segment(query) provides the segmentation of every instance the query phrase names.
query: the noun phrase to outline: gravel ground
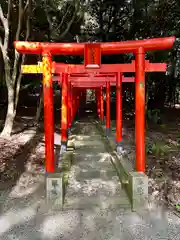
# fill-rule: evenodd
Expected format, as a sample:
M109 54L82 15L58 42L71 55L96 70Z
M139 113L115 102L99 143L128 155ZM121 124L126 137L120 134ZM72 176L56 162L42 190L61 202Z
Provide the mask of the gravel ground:
M101 240L99 239L124 240L159 239L180 240L180 218L167 211L156 208L144 213L132 213L129 209L127 202L125 201L126 197L123 192L111 165L109 159L109 155L104 146L101 138L95 126L87 122L77 124L76 128L78 129L74 164L70 176L70 180L66 198L65 209L62 211L54 211L45 204L44 177L43 158L44 160L44 149L43 136L34 130L27 138L28 132L24 132L21 136L21 142L17 147L17 134L10 142L3 140L0 144L2 154L7 149L4 163L1 159L1 189L4 194L2 198L0 222L0 239L5 240L18 239L16 240L37 239L61 239L65 240L74 239ZM10 169L9 174L4 174L9 168L7 162L21 162ZM18 173L14 177L10 177L13 170ZM117 204L117 198L124 201ZM28 149L24 155L25 149Z

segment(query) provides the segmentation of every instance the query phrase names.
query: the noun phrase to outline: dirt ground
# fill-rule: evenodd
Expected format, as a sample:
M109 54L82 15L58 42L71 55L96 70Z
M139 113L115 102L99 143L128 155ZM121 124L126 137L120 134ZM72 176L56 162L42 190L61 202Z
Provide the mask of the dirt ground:
M155 179L157 183L152 190L157 197L158 195L160 199L164 199L168 205L173 207L178 204L180 204L180 109L176 110L170 110L165 113L167 114L163 116L163 124L158 127L154 128L152 127L148 129L147 134L147 143L153 142L155 145L154 151L149 151L147 157L147 173L150 178Z
M149 196L174 208L179 203L180 197L180 142L178 138L180 131L179 111L169 110L168 116L166 112L163 118L163 124L156 126L150 123L148 124L146 133L147 151L147 174L149 178ZM40 128L32 128L32 116L25 116L23 111L21 118L20 114L15 121L13 135L8 139L0 138L0 150L1 154L0 163L0 190L4 191L9 188L13 188L22 177L23 173L31 173L31 178L22 181L22 185L24 184L28 185L33 183L33 174L39 172L44 172L44 152L43 129L43 123ZM127 135L128 142L134 144L134 130L132 127L132 121L126 120L125 126L128 131L128 137ZM60 124L55 127L58 129ZM134 150L133 146L131 150Z
M19 122L15 124L18 130L8 139L0 138L0 150L1 154L0 163L0 190L2 195L6 195L6 193L11 192L17 185L24 189L29 187L33 185L35 180L35 175L38 171L39 173L44 172L44 152L43 133L35 127L29 126L29 128L27 123L24 129L23 122ZM1 196L2 201L5 197Z
M150 121L147 122L146 131L146 172L148 176L149 180L149 193L150 199L155 200L160 204L164 204L178 211L177 204L180 204L180 109L165 109L161 117L161 124L155 124ZM127 131L127 143L132 144L132 149L134 149L135 142L134 139L134 121L126 119L124 124ZM134 157L134 153L131 153L132 157Z

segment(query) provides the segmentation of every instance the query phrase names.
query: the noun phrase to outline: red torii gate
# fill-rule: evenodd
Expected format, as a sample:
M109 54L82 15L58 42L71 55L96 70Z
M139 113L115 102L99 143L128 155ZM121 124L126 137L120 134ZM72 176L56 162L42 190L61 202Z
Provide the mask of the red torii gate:
M52 55L62 54L63 55L84 55L85 63L86 68L91 68L91 71L95 71L102 68L101 63L101 54L109 54L132 53L136 55L135 65L136 81L135 79L136 89L135 105L136 117L135 135L136 137L136 170L140 172L145 172L145 52L155 50L163 50L171 48L175 42L175 37L168 37L166 38L149 39L143 40L138 40L123 42L99 43L92 44L84 43L61 43L15 42L15 47L18 52L25 54L39 54L43 56L43 77L44 99L45 130L46 162L46 169L47 173L54 172L54 142L53 109L52 98L53 100L52 81ZM62 96L66 98L67 102L68 78L69 70L67 73L64 68L62 76ZM67 107L64 108L66 102L63 99L62 106L62 119L63 127L62 132L67 129ZM122 75L121 73L116 82L117 92L117 102L120 102L121 90ZM117 114L117 118L119 117L121 106L119 106ZM113 64L111 66L110 72L112 70Z
M79 88L83 90L88 88L95 89L96 91L96 95L97 105L98 115L102 123L104 120L104 102L103 98L102 89L105 84L106 88L106 97L107 95L106 104L106 110L107 108L106 117L106 133L108 137L110 133L110 86L115 86L116 84L117 78L120 77L120 84L122 84L122 82L134 82L134 77L125 77L120 73L110 73L112 74L107 73L91 74L82 73L80 74L69 74L69 80L73 87ZM117 102L117 110L116 115L117 113L116 128L116 138L117 148L119 148L122 141L122 92L120 92L120 96ZM68 129L70 128L72 119L68 119ZM62 84L62 80L63 79L59 78L59 83ZM67 138L63 135L63 139ZM87 75L90 78L86 77L83 77ZM69 108L71 108L71 104L70 103ZM68 102L69 104L70 100L70 98ZM65 134L65 130L63 133Z
M113 64L113 70L116 70L117 72L112 73L112 65L110 64L101 65L101 69L93 69L94 72L90 69L81 64L68 64L53 62L52 65L52 73L60 75L63 71L68 72L68 81L70 81L73 87L81 88L81 92L84 89L90 88L96 89L97 106L98 110L98 114L102 122L104 119L103 100L101 87L105 87L108 88L108 81L110 82L110 86L116 86L116 80L117 74L121 75L122 72L135 72L135 60L130 63L124 64ZM166 72L167 63L150 63L149 60L145 60L145 72ZM22 70L23 73L42 73L42 64L40 61L38 65L23 65ZM116 123L116 142L120 144L122 140L122 116L120 113ZM110 117L107 113L106 120L106 132L108 136L110 132ZM122 82L134 82L135 78L133 77L126 77L122 76ZM54 76L52 81L58 81L61 86L62 83L62 78L58 76ZM110 101L107 96L106 104L107 112L110 113ZM70 120L68 117L68 130L71 125ZM67 134L63 136L65 143L67 140ZM117 101L117 105L121 107L122 103ZM109 90L105 90L108 97L108 93ZM67 132L63 130L63 135ZM120 96L120 102L122 97ZM68 102L69 104L70 98ZM67 114L70 115L71 113ZM71 87L71 85L68 86ZM71 108L71 106L68 107ZM122 112L122 110L119 111Z
M107 94L106 107L107 111L106 118L106 132L108 137L110 133L110 96L110 86L116 86L116 81L117 73L109 73L107 72L103 73L101 72L97 73L89 72L79 73L72 73L68 74L68 87L69 91L67 93L67 97L63 97L63 99L68 99L68 122L67 127L68 125L68 131L62 131L61 137L65 140L63 141L67 141L67 136L66 132L70 133L70 129L72 120L74 115L75 115L74 110L71 105L73 97L71 91L71 87L80 89L80 93L81 92L88 88L96 90L97 105L98 115L102 123L104 119L104 104L102 92L102 87L106 87L106 96ZM52 72L57 74L60 76L53 76L53 82L58 82L61 87L62 84L62 72L58 72L64 66L67 72L69 68L69 64L65 64L53 62ZM42 73L42 64L40 61L37 65L22 65L21 69L23 73ZM120 130L116 132L116 143L121 141L117 139L122 139L122 116L117 119L117 129L119 128ZM154 63L146 66L147 71L151 71L152 67L158 69L159 65L162 72L164 70L165 64L159 64ZM132 77L126 77L122 76L122 82L134 82L136 78ZM72 72L74 67L77 71L77 67L86 70L86 68L82 65L70 65ZM125 70L129 70L129 72L133 70L133 63L129 63L125 68ZM123 64L118 64L118 65L123 71ZM61 124L63 127L63 122ZM147 63L148 65L148 60ZM108 87L109 84L109 89Z
M55 63L54 61L53 67L53 71L57 74L63 70L69 73L69 80L72 84L73 87L77 87L83 89L91 88L96 89L96 94L98 114L102 123L104 119L104 107L103 102L102 87L106 87L106 96L107 94L106 105L107 112L106 117L106 133L108 137L110 133L110 86L116 86L117 78L120 77L120 85L122 85L122 82L134 82L136 78L132 77L124 77L121 73L128 72L135 72L135 60L130 63L126 64L113 64L113 70L118 71L113 73L112 70L112 65L110 64L101 65L101 68L97 69L93 69L94 72L92 72L92 69L87 69L84 65L80 64L69 64ZM117 152L121 145L122 139L122 93L120 90L119 97L117 92L117 101L116 110L117 108L116 115L117 113L116 120L116 134ZM167 67L167 63L150 63L149 60L145 60L145 72L165 72ZM63 84L61 78L57 77L53 77L53 79L59 78L59 84ZM122 89L122 86L119 87ZM70 126L70 124L67 125Z

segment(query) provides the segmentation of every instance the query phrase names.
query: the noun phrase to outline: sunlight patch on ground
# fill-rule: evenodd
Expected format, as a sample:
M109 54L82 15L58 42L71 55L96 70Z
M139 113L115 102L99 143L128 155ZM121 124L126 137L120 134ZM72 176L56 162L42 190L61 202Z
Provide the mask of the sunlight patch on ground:
M84 160L88 160L92 158L93 156L94 158L94 154L86 154L84 158Z
M76 141L75 143L75 147L78 148L83 147L81 146L86 146L84 145L86 144L81 141Z
M100 160L97 162L104 162L108 160L110 160L110 154L106 152L107 153L103 153L97 154L100 156Z
M83 190L83 193L88 194L86 195L90 196L94 193L95 193L101 189L105 192L103 193L108 193L109 195L117 193L116 192L117 186L115 182L110 180L108 181L104 181L100 178L95 178L97 179L86 180L86 184L82 190Z
M82 141L87 140L92 136L86 135L76 135L76 140Z
M39 93L29 93L27 94L31 97L39 97Z
M94 139L94 138L90 139L89 141L85 141L86 145L89 146L93 147L94 148L97 146L104 146L104 144L103 143L99 141Z
M80 221L78 212L72 211L70 215L68 212L61 213L51 216L47 217L44 221L40 228L41 234L42 232L42 239L46 238L51 239L55 237L64 237L64 235L71 231L72 232L76 229Z
M21 189L21 188L20 186L16 186L12 191L9 196L9 197L13 198L17 198L26 197L31 194L33 193L37 190L39 186L38 185L34 185L34 186L29 187L25 189Z
M85 140L83 136L82 140L81 138L76 138L75 142L75 146L77 147L81 147L83 146L87 147L87 148L91 146L91 147L95 146L93 147L96 148L100 146L102 146L102 142L101 144L100 142L93 139L92 137L91 141L89 138L88 142L86 138Z
M84 112L88 113L92 113L94 111L90 110L87 110Z
M36 214L37 204L32 205L34 206L28 207L26 208L21 210L15 209L10 210L0 217L0 236L1 236L6 232L12 228L14 226L18 224L20 225L20 224L28 221L32 219Z
M81 187L80 181L79 183L76 179L76 174L77 168L74 167L71 172L69 178L69 179L73 181L73 188L75 192L78 192Z
M27 130L26 129L25 133L20 135L18 139L18 142L21 143L22 141L22 143L30 141L36 134L36 129L35 128L31 128Z
M44 177L42 176L32 176L32 174L29 174L26 173L22 174L16 185L13 189L9 195L10 198L18 198L27 197L29 195L34 193L44 182Z

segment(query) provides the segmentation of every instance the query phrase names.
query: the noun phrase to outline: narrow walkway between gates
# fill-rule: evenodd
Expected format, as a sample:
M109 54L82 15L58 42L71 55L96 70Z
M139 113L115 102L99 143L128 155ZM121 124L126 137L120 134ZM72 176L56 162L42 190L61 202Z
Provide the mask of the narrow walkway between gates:
M111 155L107 151L103 141L103 138L97 129L95 123L96 122L92 120L88 122L81 121L77 123L77 127L80 131L76 137L75 146L74 164L75 164L72 168L69 181L69 184L66 195L66 202L64 208L79 209L84 209L108 208L108 207L115 208L130 208L130 204L127 197L125 193L121 188L121 185L116 172L111 162Z

